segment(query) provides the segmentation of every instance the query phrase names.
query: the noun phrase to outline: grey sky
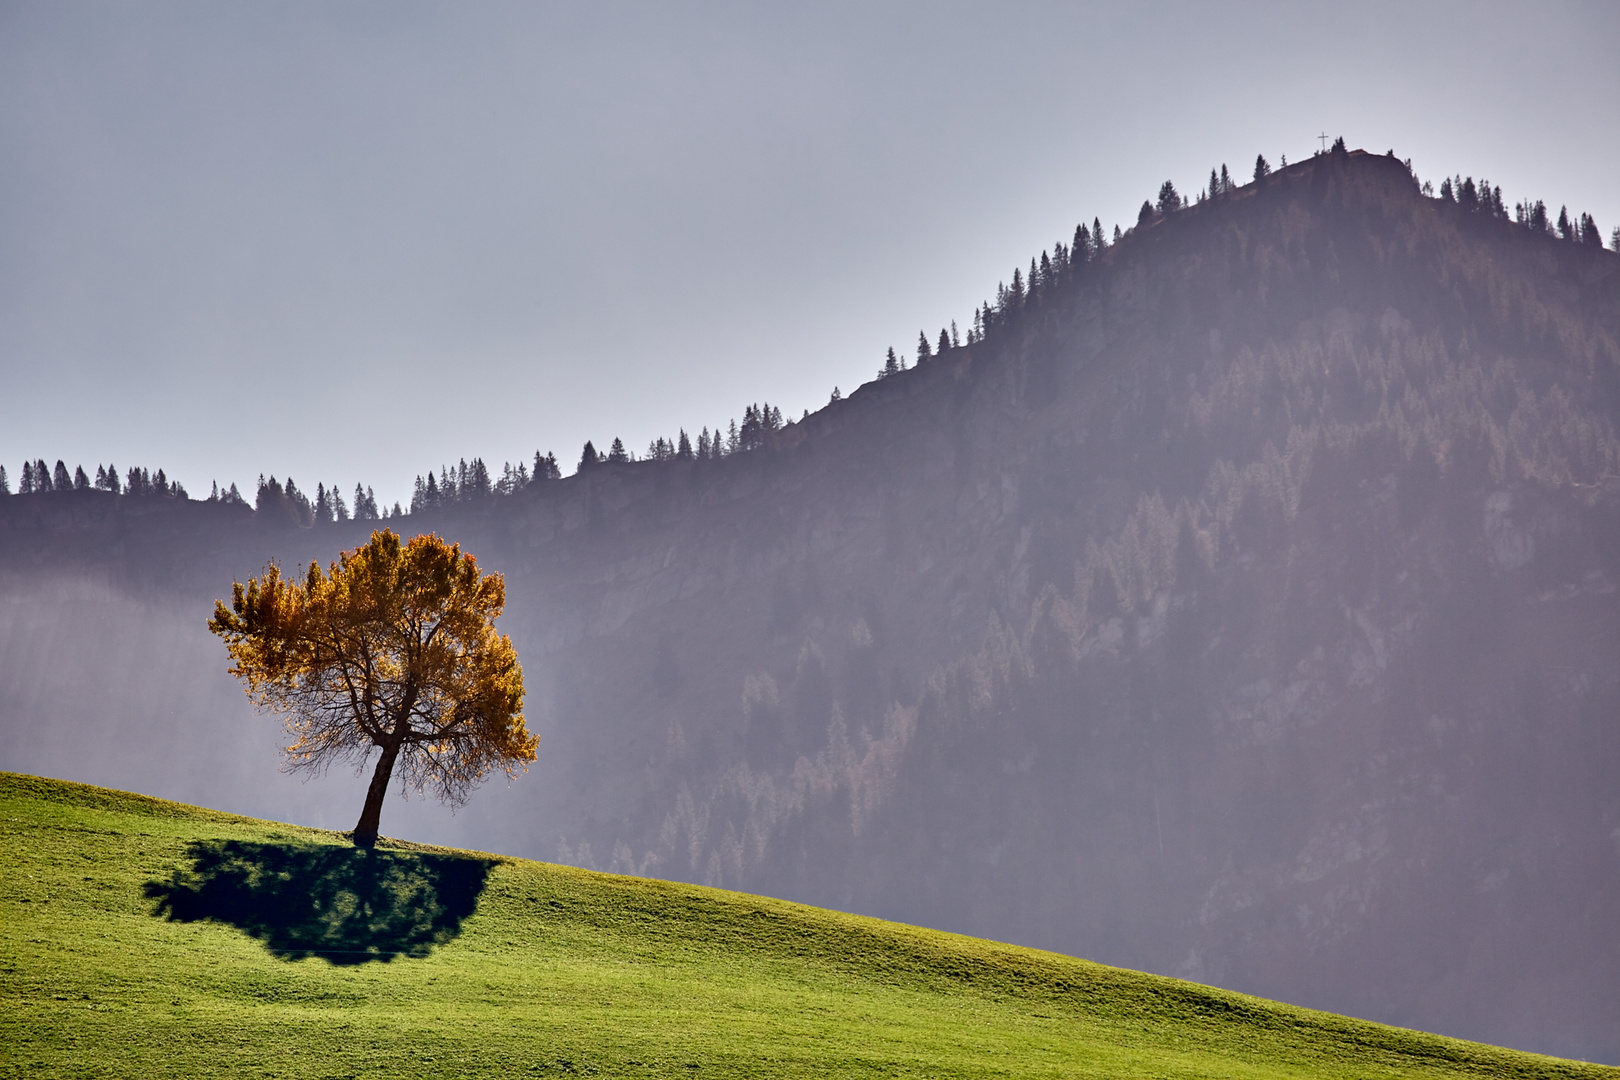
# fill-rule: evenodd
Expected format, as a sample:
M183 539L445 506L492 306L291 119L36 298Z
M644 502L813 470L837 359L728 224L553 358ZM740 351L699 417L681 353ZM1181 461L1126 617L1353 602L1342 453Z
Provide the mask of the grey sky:
M795 415L871 377L884 354L971 312L1018 265L1087 219L1126 223L1165 177L1192 191L1223 161L1246 180L1255 155L1305 157L1321 130L1373 151L1393 148L1429 179L1461 171L1596 217L1606 236L1620 217L1620 7L1610 3L836 4L84 4L0 2L0 457L15 481L23 457L164 467L198 496L214 478L248 488L261 471L407 500L412 475L466 455L498 464L552 448L569 471L585 438L643 449L651 437L723 422L762 397Z

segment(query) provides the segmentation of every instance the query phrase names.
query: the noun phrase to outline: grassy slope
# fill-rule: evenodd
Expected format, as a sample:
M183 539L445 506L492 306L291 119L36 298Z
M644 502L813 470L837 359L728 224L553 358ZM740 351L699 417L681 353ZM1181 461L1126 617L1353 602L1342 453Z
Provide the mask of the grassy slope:
M1620 1071L1513 1052L1338 1017L1054 955L743 895L515 860L501 861L460 935L424 957L337 967L321 959L283 960L231 925L158 919L142 888L188 864L185 844L198 838L341 845L336 835L238 817L96 788L0 772L0 1076L417 1076L590 1074L620 1076L1459 1076L1620 1076Z

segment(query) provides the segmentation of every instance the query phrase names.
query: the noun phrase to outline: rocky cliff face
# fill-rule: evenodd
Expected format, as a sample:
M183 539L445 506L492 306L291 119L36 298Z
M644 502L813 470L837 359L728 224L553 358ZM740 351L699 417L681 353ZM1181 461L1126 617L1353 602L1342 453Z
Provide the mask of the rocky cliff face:
M874 384L777 434L773 446L718 461L618 465L408 522L451 536L509 577L507 628L524 658L542 761L476 841L594 866L757 891L1060 950L1397 1023L1554 1052L1620 1060L1620 782L1620 260L1427 199L1393 158L1327 155L1148 225L1031 301L986 340ZM71 494L0 502L0 542L12 579L84 572L198 610L267 557L325 557L360 538L355 527L297 531L197 510L138 519Z

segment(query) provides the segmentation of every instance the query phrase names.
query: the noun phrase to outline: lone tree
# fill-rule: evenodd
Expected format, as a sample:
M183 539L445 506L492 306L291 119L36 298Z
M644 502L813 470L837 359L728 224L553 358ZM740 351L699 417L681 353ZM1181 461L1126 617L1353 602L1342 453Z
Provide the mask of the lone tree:
M234 584L231 608L219 601L207 626L224 640L249 697L261 711L280 713L294 742L284 750L287 770L320 774L334 761L349 761L362 771L374 748L380 752L353 839L358 848L376 844L382 801L397 768L404 784L457 806L494 767L512 776L534 758L538 739L527 731L522 713L523 676L510 640L491 625L504 607L504 580L500 574L481 575L473 558L435 536L419 536L404 544L392 530L377 530L365 546L345 553L325 573L312 561L302 583L283 577L273 561L260 578Z

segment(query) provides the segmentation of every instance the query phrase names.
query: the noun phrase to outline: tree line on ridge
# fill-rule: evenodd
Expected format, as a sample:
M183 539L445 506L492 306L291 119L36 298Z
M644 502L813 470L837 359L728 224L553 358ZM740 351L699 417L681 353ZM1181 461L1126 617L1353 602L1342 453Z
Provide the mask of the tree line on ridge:
M532 462L506 463L497 478L478 456L416 477L408 512L396 501L390 509L379 508L372 489L357 483L350 506L336 487L318 484L313 498L298 489L290 477L283 483L261 475L253 505L260 513L273 510L303 526L358 520L386 520L454 504L513 495L536 483L562 479L556 454L536 451ZM952 351L998 339L1029 310L1042 306L1061 289L1072 288L1126 233L1115 223L1109 236L1095 215L1089 225L1082 220L1067 243L1061 239L997 285L994 297L977 306L964 337L954 319L931 339L927 331L919 331L914 358L889 346L875 377L881 381L948 356ZM769 447L772 435L789 424L779 407L759 403L746 406L741 421L701 429L695 441L683 427L674 437L655 437L640 458L615 437L606 453L585 442L575 473L641 461L712 461ZM93 481L81 466L70 474L62 460L52 469L41 459L24 463L18 495L80 490L187 499L185 488L159 471L131 467L121 481L115 465L98 466ZM1566 206L1553 219L1544 201L1524 199L1512 205L1511 222L1531 232L1597 249L1605 247L1599 226L1590 213L1571 215ZM1171 179L1162 182L1154 199L1144 200L1136 222L1137 228L1189 208L1225 198L1242 187L1224 164L1211 168L1207 183L1192 197L1184 197ZM1511 217L1501 187L1459 175L1442 179L1437 193L1430 181L1421 183L1421 193L1467 213L1508 221ZM234 483L222 491L216 481L207 502L247 505ZM1263 153L1255 159L1250 183L1260 184L1273 174ZM1349 154L1342 136L1316 156ZM11 494L9 476L0 464L0 497ZM1611 231L1609 248L1620 253L1620 228ZM828 404L842 401L842 391L835 386ZM1410 158L1402 163L1413 173Z

